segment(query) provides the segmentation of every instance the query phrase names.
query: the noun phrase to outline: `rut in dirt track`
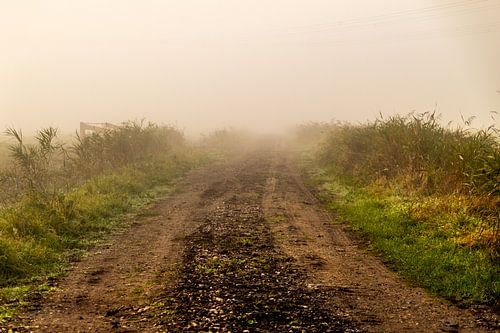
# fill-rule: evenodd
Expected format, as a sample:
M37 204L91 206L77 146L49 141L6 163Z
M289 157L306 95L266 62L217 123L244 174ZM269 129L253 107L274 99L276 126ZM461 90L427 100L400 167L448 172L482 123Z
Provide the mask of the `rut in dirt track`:
M357 331L349 321L324 308L322 304L329 298L328 291L306 286L306 273L294 265L294 260L283 253L276 246L268 223L265 218L262 203L266 187L268 164L259 159L250 159L235 178L210 188L209 193L221 195L216 199L218 204L215 210L205 217L205 223L193 234L188 237L183 267L177 287L165 296L165 301L170 314L160 323L171 331L225 331L240 332L246 329L256 332L264 331L269 332L352 332Z
M262 150L249 153L235 160L212 164L193 172L178 186L178 190L152 210L128 231L110 238L108 246L79 262L67 276L57 283L58 290L42 299L36 312L28 313L11 329L24 332L246 332L402 332L482 332L498 330L498 318L485 312L479 316L430 296L420 289L408 286L352 240L341 224L332 224L332 219L305 187L288 153Z

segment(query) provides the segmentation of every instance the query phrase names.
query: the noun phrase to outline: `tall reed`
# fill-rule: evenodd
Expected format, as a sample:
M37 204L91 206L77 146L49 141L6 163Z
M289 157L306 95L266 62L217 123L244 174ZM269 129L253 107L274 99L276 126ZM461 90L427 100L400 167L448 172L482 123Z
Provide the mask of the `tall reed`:
M441 125L435 113L429 112L421 114L397 115L358 125L343 123L332 124L319 149L318 159L321 165L362 185L375 184L392 190L404 196L432 196L456 201L468 215L476 216L483 222L460 241L472 244L484 243L497 251L500 244L500 139L498 129L493 126L479 130L461 127L451 127ZM420 200L414 206L421 216L425 200Z
M476 131L460 128L453 129L442 126L434 113L424 113L419 115L393 116L386 119L380 118L373 122L359 125L345 124L337 124L332 126L320 153L320 159L324 165L332 166L344 174L354 176L365 182L371 182L377 180L387 180L396 181L406 189L426 193L470 192L498 197L500 189L500 148L498 132L494 127Z

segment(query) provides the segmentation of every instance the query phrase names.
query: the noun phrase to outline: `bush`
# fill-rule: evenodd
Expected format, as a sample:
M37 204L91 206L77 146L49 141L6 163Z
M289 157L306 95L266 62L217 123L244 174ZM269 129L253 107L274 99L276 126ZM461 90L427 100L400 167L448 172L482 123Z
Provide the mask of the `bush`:
M357 177L365 183L391 180L409 190L428 194L433 193L468 192L496 197L499 193L500 175L500 149L498 133L495 128L477 131L446 128L440 125L434 113L425 113L420 115L396 116L361 125L339 124L332 126L328 137L320 152L320 160L324 166L332 166L343 174Z
M77 172L87 175L97 174L107 169L121 167L127 165L155 160L170 153L178 151L182 151L185 145L185 140L183 134L175 128L167 126L161 127L151 123L147 124L135 122L129 122L122 125L119 129L106 131L101 134L95 134L82 138L77 135L77 141L71 148L73 155L73 165L77 170Z
M21 132L11 129L6 132L15 142L9 146L14 166L2 174L0 188L5 199L0 211L0 285L10 285L58 271L67 250L81 248L89 240L99 238L100 234L118 226L117 217L133 212L141 205L153 198L152 189L167 185L194 164L183 155L186 149L183 134L174 128L134 122L127 122L117 129L77 139L74 144L65 144L58 141L56 128L49 128L38 131L33 144L26 143Z
M448 203L461 202L465 214L479 218L481 223L470 229L468 235L464 235L460 242L464 244L486 246L498 253L500 242L500 138L495 127L479 130L443 127L434 113L425 113L420 115L395 116L360 125L344 124L331 124L329 132L319 150L318 159L320 165L363 186L375 186L387 189L403 196L438 197L449 197Z

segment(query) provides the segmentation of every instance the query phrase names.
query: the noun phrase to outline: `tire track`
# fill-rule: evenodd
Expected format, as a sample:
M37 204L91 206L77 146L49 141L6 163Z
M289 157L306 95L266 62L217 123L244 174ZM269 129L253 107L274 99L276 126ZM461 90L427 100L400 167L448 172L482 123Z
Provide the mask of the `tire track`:
M224 193L218 200L217 206L205 217L205 221L196 232L188 237L186 250L177 286L163 296L166 304L163 310L166 315L158 325L170 331L235 332L358 332L349 321L329 310L325 310L323 305L330 296L327 291L305 285L305 272L295 265L294 259L286 255L275 246L274 238L264 215L262 203L270 160L264 155L258 154L242 165L237 177L228 176L233 181L216 183L214 188L207 189L208 193Z
M328 303L335 309L342 309L342 313L353 321L361 329L371 332L479 332L497 331L499 321L495 315L486 311L477 316L469 310L461 309L444 300L429 295L423 289L409 286L386 267L380 260L369 253L350 237L343 224L334 223L334 218L322 208L319 202L307 189L294 165L291 154L284 152L274 154L264 202L266 218L273 221L272 228L281 249L290 256L296 259L297 263L307 271L309 283L315 286L332 289L332 295Z

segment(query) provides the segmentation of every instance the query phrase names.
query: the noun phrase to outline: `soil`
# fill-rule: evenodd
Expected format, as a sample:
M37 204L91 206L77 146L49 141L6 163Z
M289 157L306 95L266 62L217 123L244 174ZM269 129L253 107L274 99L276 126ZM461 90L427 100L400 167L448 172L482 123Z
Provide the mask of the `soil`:
M67 275L54 283L57 290L34 302L33 309L22 314L5 328L17 332L336 332L484 332L500 331L500 318L487 308L466 309L429 295L424 290L411 286L385 267L380 259L367 252L364 245L326 211L306 187L289 154L283 151L262 149L225 162L215 163L192 172L179 184L176 191L138 219L130 229L110 237L107 243L74 265Z

